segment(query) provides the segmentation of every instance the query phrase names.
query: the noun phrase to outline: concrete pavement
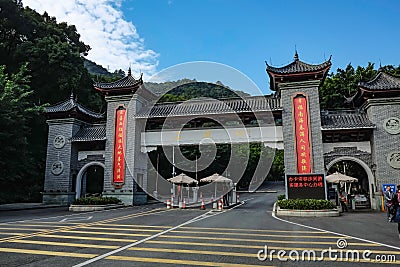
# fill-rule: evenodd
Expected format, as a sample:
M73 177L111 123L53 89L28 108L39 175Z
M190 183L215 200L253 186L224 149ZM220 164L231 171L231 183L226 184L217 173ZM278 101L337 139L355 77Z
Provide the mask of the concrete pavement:
M197 209L180 210L180 209L167 210L164 205L147 205L100 212L72 213L57 208L22 211L2 211L0 216L12 213L18 215L13 222L9 220L0 224L0 266L87 266L168 266L322 266L378 266L393 262L364 261L358 262L339 262L324 255L320 261L288 261L288 255L280 260L276 253L280 250L288 252L313 250L319 255L328 248L337 248L337 241L343 238L351 250L365 251L370 250L372 255L395 256L396 264L400 263L400 249L395 249L399 237L391 232L393 224L385 223L385 213L363 212L345 214L335 220L324 218L273 218L272 213L272 206L282 189L280 185L270 184L269 189L278 193L245 193L240 195L245 204L220 212L212 212L208 209L204 211ZM270 252L274 250L271 259L259 260L256 254L267 245Z

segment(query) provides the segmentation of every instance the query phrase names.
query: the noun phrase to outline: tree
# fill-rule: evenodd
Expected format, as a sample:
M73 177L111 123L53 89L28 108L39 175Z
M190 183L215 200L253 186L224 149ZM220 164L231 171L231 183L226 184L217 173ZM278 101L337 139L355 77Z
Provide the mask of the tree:
M320 100L321 108L326 109L346 108L346 98L350 97L356 93L358 89L358 82L363 81L368 81L374 77L377 72L374 68L374 63L369 62L366 68L358 66L356 70L354 68L351 64L348 64L344 70L339 68L338 68L336 73L332 73L328 75L320 89Z
M42 182L42 174L38 173L38 169L34 157L28 148L27 136L30 132L29 121L32 117L37 116L44 106L36 106L29 101L29 97L34 91L30 89L29 82L30 77L27 73L27 64L24 64L17 73L11 75L5 74L5 66L0 66L0 142L1 146L0 161L0 203L18 200L23 201L28 199L30 194L34 194L38 197ZM22 196L27 195L27 198L16 199L17 196Z

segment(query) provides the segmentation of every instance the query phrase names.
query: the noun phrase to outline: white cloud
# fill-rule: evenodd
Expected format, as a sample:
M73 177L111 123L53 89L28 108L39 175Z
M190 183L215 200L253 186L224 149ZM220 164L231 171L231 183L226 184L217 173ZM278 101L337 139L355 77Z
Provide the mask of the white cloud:
M146 48L144 44L144 39L140 37L133 23L125 20L121 8L122 0L67 0L54 2L54 0L23 0L24 6L28 6L35 10L42 15L45 10L51 16L56 17L58 22L66 22L71 25L75 25L82 41L92 47L87 58L113 71L118 68L126 71L131 65L133 74L138 76L140 71L144 73L145 77L149 77L156 72L158 54L154 51Z

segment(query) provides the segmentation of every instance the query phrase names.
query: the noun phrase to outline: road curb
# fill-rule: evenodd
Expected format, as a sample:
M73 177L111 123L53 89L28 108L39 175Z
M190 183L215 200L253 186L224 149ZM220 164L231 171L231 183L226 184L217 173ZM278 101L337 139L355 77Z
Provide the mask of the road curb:
M4 205L0 205L0 211L13 211L28 210L39 209L54 208L58 208L63 207L67 208L69 206L65 205L61 205L57 204L51 205L36 205L26 206L28 205L20 206L16 206L19 204L2 204ZM8 206L5 206L6 205Z

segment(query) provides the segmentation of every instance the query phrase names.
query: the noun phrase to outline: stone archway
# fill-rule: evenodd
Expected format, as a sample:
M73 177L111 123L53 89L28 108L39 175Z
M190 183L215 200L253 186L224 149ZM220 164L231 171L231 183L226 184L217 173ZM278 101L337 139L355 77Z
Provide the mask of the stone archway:
M352 161L357 163L364 169L367 174L369 186L368 185L369 191L369 196L372 210L373 209L377 209L375 199L374 201L375 194L374 190L375 186L375 181L373 173L369 166L363 161L360 159L354 157L348 156L341 156L330 161L326 166L326 172L336 163L343 161Z
M90 162L83 166L78 173L76 180L76 192L75 199L77 199L80 197L82 188L82 179L84 175L84 174L89 167L97 165L103 167L101 168L105 169L105 165L103 163L94 161L96 162Z

